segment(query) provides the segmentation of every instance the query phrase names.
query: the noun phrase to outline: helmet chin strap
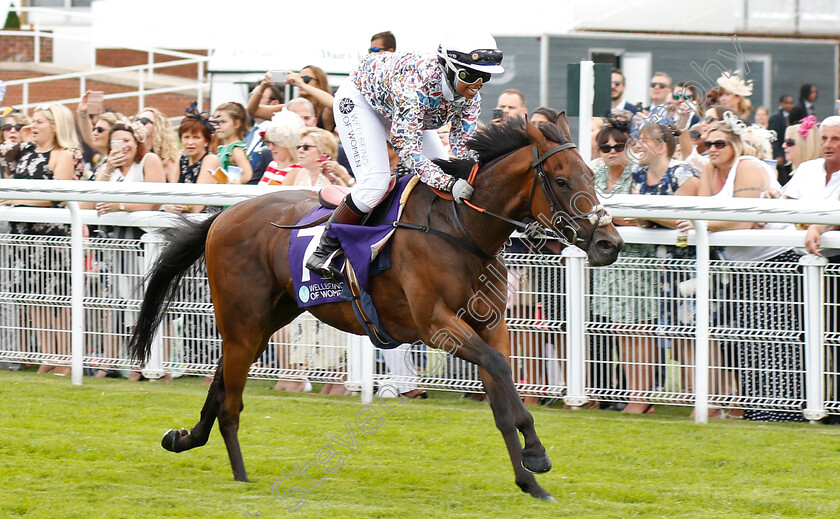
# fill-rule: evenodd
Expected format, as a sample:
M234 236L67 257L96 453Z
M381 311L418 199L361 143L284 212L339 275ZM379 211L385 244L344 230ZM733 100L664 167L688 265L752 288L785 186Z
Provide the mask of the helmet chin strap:
M439 58L444 69L444 75L446 79L448 85L453 93L453 95L457 97L461 96L457 89L457 83L456 72L447 59L440 57Z

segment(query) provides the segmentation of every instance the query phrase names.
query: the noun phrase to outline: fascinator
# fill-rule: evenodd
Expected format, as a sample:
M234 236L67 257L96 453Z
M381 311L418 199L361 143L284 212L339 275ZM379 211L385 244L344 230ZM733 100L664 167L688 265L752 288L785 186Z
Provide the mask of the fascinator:
M801 120L800 124L799 133L803 139L807 139L808 134L810 130L816 126L819 126L819 123L817 119L814 115L809 115Z
M198 112L197 107L197 102L192 102L188 108L185 111L184 117L195 119L206 127L211 135L216 131L218 124L216 121L211 119L208 112Z
M719 86L730 93L744 97L748 97L752 95L753 91L753 80L745 81L738 76L733 74L729 75L723 74L716 81Z

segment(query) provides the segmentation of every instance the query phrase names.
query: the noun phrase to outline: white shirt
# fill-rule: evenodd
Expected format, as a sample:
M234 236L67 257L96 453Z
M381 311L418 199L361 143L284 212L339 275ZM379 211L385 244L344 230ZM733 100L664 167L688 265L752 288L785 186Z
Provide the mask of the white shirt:
M840 197L840 172L832 172L831 178L826 182L825 158L819 158L801 163L782 191L783 195L790 198L800 200L825 200L829 199L836 200Z
M614 108L612 109L624 109L625 104L625 100L623 96L623 95L616 101L612 101Z
M833 172L827 184L826 181L825 158L819 158L801 163L782 191L783 196L800 200L840 200L840 170ZM831 257L840 254L840 249L828 249L821 251L823 255Z

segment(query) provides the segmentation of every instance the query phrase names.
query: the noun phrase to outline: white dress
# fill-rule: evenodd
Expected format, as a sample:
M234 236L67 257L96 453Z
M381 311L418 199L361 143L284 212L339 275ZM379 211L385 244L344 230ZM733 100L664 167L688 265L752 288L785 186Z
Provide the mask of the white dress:
M769 189L780 190L780 186L776 178L775 172L764 162L753 156L740 156L733 162L724 184L720 191L711 197L721 199L734 198L734 185L738 165L743 161L749 160L754 161L761 166L762 170L766 173L769 184ZM774 257L790 249L789 247L753 247L729 246L724 248L723 255L726 260L741 261L763 261ZM783 223L767 223L763 228L767 230L776 229L794 229L793 224Z

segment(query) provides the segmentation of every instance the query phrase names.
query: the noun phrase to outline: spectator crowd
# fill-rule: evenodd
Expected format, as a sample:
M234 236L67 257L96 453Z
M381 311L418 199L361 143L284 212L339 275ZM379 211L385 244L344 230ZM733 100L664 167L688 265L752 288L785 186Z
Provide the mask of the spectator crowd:
M332 91L326 72L314 64L297 71L268 71L251 93L246 105L226 101L207 114L190 104L176 129L156 107L146 107L132 115L107 110L98 92L87 91L73 113L66 105L44 104L27 114L11 108L5 111L0 136L0 166L3 178L80 180L102 182L151 182L352 187L356 179L337 134ZM840 116L816 120L814 109L819 93L813 84L803 84L796 103L792 94L781 95L775 108L751 105L752 83L735 72L721 74L715 87L703 93L692 81L676 81L667 73L655 72L650 79L649 107L625 98L625 75L616 67L611 76L611 111L593 119L591 168L597 188L603 193L715 197L719 199L779 197L815 201L839 199L840 188ZM630 400L595 405L630 413L654 413L649 396L662 379L656 368L664 356L693 365L690 339L663 339L652 333L621 333L622 328L640 330L693 324L693 310L683 296L692 272L666 271L642 264L634 269L604 268L591 272L592 322L612 323L614 335L588 350L593 361L620 366L618 370L589 372L603 384L626 390ZM712 360L726 372L713 383L712 393L775 399L802 399L804 363L803 345L745 342L713 345ZM735 274L720 290L729 307L716 309L712 325L740 329L799 330L803 317L795 301L796 282L773 275L769 273ZM510 87L499 96L492 124L512 117L524 117L536 124L552 124L559 117L556 109L544 106L529 111L523 92ZM738 246L713 251L722 260L759 262L763 265L795 263L802 251L789 247ZM32 306L27 317L41 333L36 339L41 352L67 355L66 346L46 332L69 324L69 315ZM683 241L667 246L628 244L620 257L627 259L693 260L696 252ZM99 213L159 210L177 213L211 212L220 208L181 204L89 203ZM299 348L279 363L305 370L332 369L346 359ZM802 413L791 408L760 407L744 409L744 419L802 421ZM676 229L682 237L692 228L689 220L614 219L617 225ZM25 235L66 236L69 229L61 224L13 223L8 232ZM809 253L826 254L830 263L840 263L840 251L820 251L820 235L836 226L808 225L805 246ZM709 221L710 231L738 229L786 229L793 225ZM141 229L98 226L90 231L104 238L139 238ZM396 40L389 31L372 36L369 52L396 52ZM42 270L50 259L34 249L20 259L24 271ZM40 290L56 295L68 283L64 275L54 272ZM531 384L550 384L541 370L528 368L522 376ZM406 347L384 355L392 372L399 370ZM278 382L278 390L303 391L311 387L304 377L299 382ZM51 201L3 200L0 205L52 207ZM216 331L185 322L185 334L212 334ZM143 265L119 262L120 274L138 274ZM416 384L406 384L400 390L411 397L426 397ZM538 304L542 319L560 306L547 300ZM513 304L511 312L535 312L537 304ZM66 374L68 367L44 365L38 371ZM693 376L684 373L680 384L690 392ZM104 356L117 356L118 345L110 344ZM344 390L331 385L324 393L344 395ZM284 338L301 336L301 330L286 330ZM123 286L119 294L130 298L133 287ZM562 337L550 344L556 354L562 346ZM21 290L37 280L23 276ZM439 133L444 146L448 135L445 128ZM712 416L725 416L725 409L715 409ZM318 345L317 333L305 342ZM740 409L730 409L729 416L740 416ZM556 254L558 249L546 248L541 253Z

